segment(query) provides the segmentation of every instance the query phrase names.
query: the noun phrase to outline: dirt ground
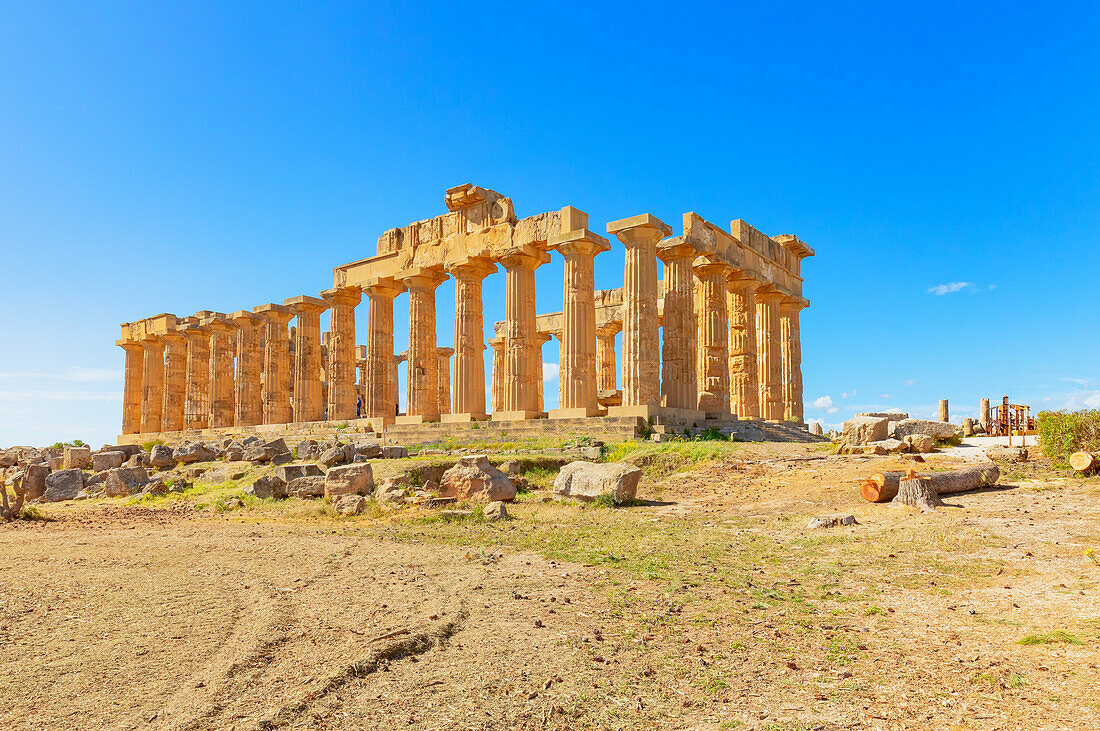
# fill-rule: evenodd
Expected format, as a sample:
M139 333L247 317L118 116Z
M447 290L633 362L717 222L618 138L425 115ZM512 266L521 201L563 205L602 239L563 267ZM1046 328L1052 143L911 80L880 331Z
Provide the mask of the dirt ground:
M1007 468L998 488L950 496L937 515L862 502L856 479L899 463L884 457L839 457L808 445L733 445L726 458L662 478L650 464L640 506L615 509L560 503L541 490L524 495L505 524L441 519L438 512L413 509L345 518L307 508L295 512L251 506L219 513L198 497L130 504L107 500L44 506L43 519L0 525L0 729L903 729L1099 729L1100 567L1084 551L1100 548L1100 483L1032 464ZM805 529L809 516L852 512L860 524L825 530ZM942 458L919 468L949 467Z

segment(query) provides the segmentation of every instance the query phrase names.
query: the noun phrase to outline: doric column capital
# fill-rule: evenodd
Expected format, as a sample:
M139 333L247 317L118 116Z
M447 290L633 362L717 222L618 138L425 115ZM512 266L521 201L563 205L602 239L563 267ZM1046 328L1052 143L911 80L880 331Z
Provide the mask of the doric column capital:
M796 314L802 310L809 306L809 302L802 297L786 296L780 302L780 312L785 315L790 314Z
M344 287L325 290L320 293L324 301L328 303L330 307L345 306L354 307L361 303L362 291L357 287Z
M597 325L596 330L597 336L604 337L613 337L623 330L623 321L611 321L606 323Z
M556 333L546 332L537 332L534 339L535 343L540 347L550 340L552 336L558 336L560 339L560 331Z
M277 325L285 325L294 317L294 313L288 306L271 303L254 307L253 312L268 321Z
M506 338L503 336L498 336L500 335L490 338L486 341L489 345L495 349L501 349L505 346Z
M184 332L176 330L163 333L160 337L166 346L182 346L186 344L186 336Z
M759 302L775 304L780 302L784 296L782 292L773 284L759 284L756 290L756 300Z
M435 289L445 281L447 277L440 268L421 268L417 267L403 272L394 278L410 291L430 291Z
M258 327L263 323L263 319L259 316L250 311L244 310L233 312L229 317L238 327L242 329Z
M507 270L526 269L532 270L550 261L549 253L530 245L523 245L507 252L499 261Z
M496 272L496 265L490 258L473 256L465 256L455 261L448 263L445 271L457 280L471 282L477 282Z
M757 281L743 269L731 268L726 277L727 286L729 290L738 290L750 286L755 290L758 285Z
M697 277L703 277L716 276L727 277L733 269L730 265L720 259L714 253L704 253L694 259L692 264L694 272Z
M299 296L284 300L284 305L288 307L296 316L311 315L319 315L329 309L329 305L324 300L310 296Z
M369 280L361 287L362 292L372 299L387 299L392 300L398 295L405 291L405 287L401 283L394 279L389 277L376 277Z
M671 235L672 230L670 226L651 214L647 213L607 223L607 232L616 236L625 246L632 246L654 244L658 241Z
M200 324L205 328L212 333L229 333L236 330L236 325L231 321L223 317L212 317L205 320Z
M154 333L146 333L142 340L140 341L142 346L146 348L161 346L162 348L164 344L161 335Z
M446 347L437 347L437 353L440 357L449 358L455 353L454 348Z
M144 349L140 341L124 339L121 339L115 342L117 346L121 347L128 352L142 352Z
M610 242L605 238L585 228L581 228L576 230L568 231L552 236L548 242L548 249L556 250L564 256L585 255L594 256L601 252L610 250Z
M408 357L407 351L404 351L393 355L395 365L406 361Z
M657 256L664 264L669 264L674 261L695 257L698 253L694 246L684 241L683 237L673 237L660 242L657 248Z

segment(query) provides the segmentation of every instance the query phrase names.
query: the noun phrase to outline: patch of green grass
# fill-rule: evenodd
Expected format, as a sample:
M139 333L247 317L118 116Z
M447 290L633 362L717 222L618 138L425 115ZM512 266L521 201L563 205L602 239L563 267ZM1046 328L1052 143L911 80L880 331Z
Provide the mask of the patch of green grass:
M1077 636L1063 630L1055 630L1048 632L1028 635L1018 640L1015 644L1026 645L1057 644L1083 645L1084 641Z

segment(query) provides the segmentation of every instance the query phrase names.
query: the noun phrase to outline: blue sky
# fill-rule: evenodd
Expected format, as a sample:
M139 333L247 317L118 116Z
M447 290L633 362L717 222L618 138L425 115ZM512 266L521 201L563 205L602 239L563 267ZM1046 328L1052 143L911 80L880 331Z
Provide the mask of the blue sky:
M691 210L721 225L740 217L769 234L796 233L818 251L804 263L803 365L808 417L834 425L858 410L898 408L930 416L942 396L970 415L981 396L1007 395L1036 407L1100 406L1099 339L1094 336L1100 210L1100 5L997 3L540 4L234 3L61 3L0 1L0 315L0 446L80 438L98 445L120 430L122 350L114 346L119 323L162 312L231 311L327 288L333 266L371 255L382 230L443 212L443 189L468 181L511 195L520 217L571 204L589 213L596 231L608 221L649 211L679 230L681 213ZM559 257L538 271L538 310L560 310L561 261ZM618 247L598 258L597 287L621 285L623 252ZM453 285L439 289L440 345L452 340ZM503 274L486 282L486 320L503 318ZM403 319L395 336L400 351L407 340Z

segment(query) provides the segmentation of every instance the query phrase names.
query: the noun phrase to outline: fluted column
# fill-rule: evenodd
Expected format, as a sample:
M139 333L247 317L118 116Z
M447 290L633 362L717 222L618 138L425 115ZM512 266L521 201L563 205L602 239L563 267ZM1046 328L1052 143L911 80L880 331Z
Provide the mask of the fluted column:
M755 289L758 284L739 271L735 271L727 278L727 297L729 317L729 334L731 410L741 419L759 419L760 415L756 349L756 312Z
M757 309L757 364L760 408L762 417L767 420L777 421L783 419L782 366L780 348L780 319L779 306L782 296L773 285L763 285L757 289L756 295Z
M262 318L265 331L263 354L263 365L261 398L262 404L262 424L280 424L289 423L292 418L291 395L292 379L288 323L295 315L287 306L271 303L255 307L253 311Z
M161 431L182 431L185 427L186 374L187 364L187 339L183 332L171 331L161 336L165 346L164 399Z
M134 434L142 431L142 412L144 357L145 348L137 341L120 340L115 343L125 350L124 390L122 428L122 434Z
M144 350L143 363L141 414L141 433L154 433L162 430L164 359L164 344L159 336L150 335L140 342Z
M656 243L671 234L671 227L650 214L643 214L607 224L607 231L615 235L626 246L623 291L623 307L622 406L609 408L609 414L647 416L658 408L660 401L658 332Z
M328 289L321 294L331 309L330 339L328 345L328 420L342 420L356 419L355 352L356 339L355 308L360 302L362 294L358 288Z
M376 420L375 428L379 429L393 422L396 414L397 395L393 337L394 328L393 317L393 300L404 288L392 279L372 281L362 289L368 300L367 340L365 358L365 370L363 374L363 400L362 417Z
M261 376L264 357L261 343L263 319L250 311L237 311L229 317L237 326L235 347L236 351L235 408L234 424L238 426L248 426L262 423L263 412L261 391L262 385Z
M694 247L678 238L666 240L658 249L658 255L665 265L665 287L663 320L662 375L661 384L663 405L667 407L696 411L698 407L696 360L696 342L694 304L694 282L692 263L696 253Z
M503 411L504 407L505 355L505 344L506 338L502 336L497 336L489 339L488 344L493 348L491 395L491 410L494 415Z
M451 414L451 389L450 366L450 358L455 352L454 348L437 347L438 359L438 402L440 415Z
M184 414L184 425L186 429L201 429L208 428L210 424L210 355L211 335L208 328L195 324L191 324L184 327L183 331L187 339L187 357Z
M538 352L535 303L535 269L549 260L549 255L533 246L526 246L504 257L501 261L506 270L506 298L504 385L502 413L494 414L494 419L517 420L534 418L540 414L538 406L538 389L541 378L541 359Z
M305 422L322 421L324 412L321 378L321 339L319 317L329 306L322 299L306 296L300 296L285 300L284 305L290 308L296 318L294 349L292 411L293 422Z
M800 312L806 304L800 300L784 300L780 306L780 320L782 371L783 418L789 421L804 422L801 362L800 327Z
M407 414L398 421L402 423L434 422L439 420L438 385L438 362L436 320L435 290L447 278L438 271L421 269L410 275L402 276L401 281L409 290L409 338L407 384Z
M597 344L596 359L597 389L598 393L618 390L615 340L616 336L622 329L622 322L611 322L596 328Z
M453 414L446 420L451 421L484 419L486 415L485 406L486 387L484 365L483 279L496 270L496 265L487 259L469 258L447 270L455 278L455 349L453 403Z
M234 365L235 343L235 326L225 319L219 317L205 320L203 324L210 330L210 350L211 370L209 388L210 426L216 428L233 426L235 417L235 382Z
M726 277L732 269L712 255L698 257L693 264L694 272L699 282L699 344L701 372L698 399L698 409L707 413L720 416L730 414L728 324L726 283Z
M559 361L558 394L559 407L550 413L550 418L570 418L594 416L599 413L596 355L597 346L595 314L594 259L596 254L611 249L606 239L583 227L551 238L549 244L564 256L564 277L561 345ZM587 225L587 216L582 214L583 218L576 223L583 226Z

